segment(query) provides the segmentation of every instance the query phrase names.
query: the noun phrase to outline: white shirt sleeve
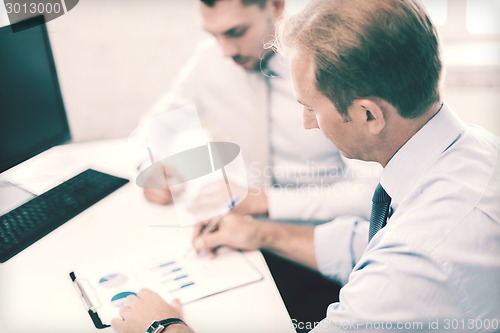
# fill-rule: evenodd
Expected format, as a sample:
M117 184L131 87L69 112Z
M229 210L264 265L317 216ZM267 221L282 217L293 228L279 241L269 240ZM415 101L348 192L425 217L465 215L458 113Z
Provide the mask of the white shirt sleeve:
M341 179L334 183L320 186L322 180L318 179L316 183L295 188L277 187L268 190L269 218L277 220L285 220L290 219L329 221L339 216L356 215L368 221L371 210L371 199L380 176L381 168L378 164L344 159L344 167Z
M314 242L316 259L319 271L324 275L333 280L337 281L343 285L347 282L349 275L355 265L361 257L364 252L368 242L368 236L369 222L354 216L340 217L331 222L316 226L314 232Z
M312 332L344 332L351 331L362 332L427 331L445 332L446 321L457 320L464 317L464 313L456 307L449 307L450 302L460 304L457 294L454 290L454 286L447 281L447 274L441 265L433 259L431 254L426 253L412 245L386 239L374 246L371 244L349 277L348 283L341 289L339 301L330 305L327 311L327 317L318 324Z

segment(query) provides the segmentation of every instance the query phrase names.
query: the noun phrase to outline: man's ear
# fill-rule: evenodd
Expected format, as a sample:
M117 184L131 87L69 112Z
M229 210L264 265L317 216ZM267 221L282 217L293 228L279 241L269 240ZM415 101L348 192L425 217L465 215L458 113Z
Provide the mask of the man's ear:
M358 115L358 119L365 122L366 127L371 134L376 135L380 133L384 129L385 125L385 118L384 113L380 104L373 100L364 98L365 99L359 99L354 101L351 109L355 110Z
M285 0L271 0L269 4L270 5L273 7L274 13L276 18L280 17L283 15L285 6Z

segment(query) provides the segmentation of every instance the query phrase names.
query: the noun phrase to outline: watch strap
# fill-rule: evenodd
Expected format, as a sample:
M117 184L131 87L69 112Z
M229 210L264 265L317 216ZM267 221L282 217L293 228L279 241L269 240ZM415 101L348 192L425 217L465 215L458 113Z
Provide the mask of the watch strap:
M184 321L179 318L167 318L169 319L160 320L159 322L164 328L165 330L168 326L172 325L177 324L182 324L187 326Z
M170 318L158 321L153 321L147 329L145 333L162 333L168 326L176 324L182 324L187 326L184 321L179 318Z

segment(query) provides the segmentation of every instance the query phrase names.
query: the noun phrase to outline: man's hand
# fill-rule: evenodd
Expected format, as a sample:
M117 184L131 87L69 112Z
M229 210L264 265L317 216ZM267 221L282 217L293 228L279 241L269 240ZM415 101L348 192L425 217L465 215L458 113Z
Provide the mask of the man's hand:
M142 289L137 296L129 296L120 311L121 318L116 318L111 321L111 326L116 333L144 333L151 323L156 320L161 320L169 318L182 318L181 304L176 300L170 304L163 300L159 295L152 291L147 289ZM186 332L193 333L190 328L181 324L175 324L176 329L171 332Z
M204 234L203 230L213 223L213 220L204 221L197 224L194 229L193 238L193 245L197 254L208 253L215 257L216 250L223 245L234 249L249 250L257 250L262 246L265 236L261 231L262 222L257 221L248 216L244 216L234 213L229 213L218 222L216 228L209 232Z
M234 249L247 250L267 249L281 256L297 262L317 270L318 266L316 260L314 242L314 226L297 225L282 223L274 223L270 221L261 221L255 220L249 216L244 216L234 213L230 213L222 218L217 224L215 228L211 228L213 220L202 222L197 224L194 229L193 240L193 247L198 254L206 253L215 258L217 249L222 246L226 246ZM205 228L209 228L204 233Z
M147 200L156 204L162 205L166 205L174 203L173 202L172 196L170 191L168 188L162 189L149 189L145 188L144 191L144 195Z
M267 196L263 190L253 188L247 189L240 186L234 183L227 184L223 182L213 182L204 186L193 201L189 210L194 216L202 216L209 212L220 210L225 205L230 205L231 201L228 192L228 186L230 187L233 197L232 199L244 198L244 200L236 201L236 204L232 210L242 215L251 214L266 214L268 211L268 205Z
M169 186L168 179L171 177L176 177L180 179L180 175L173 170L167 171L166 167L162 164L158 164L152 171L150 176L148 180L144 186L144 195L147 200L154 203L162 205L167 205L173 203L173 196ZM182 186L176 185L175 187L176 191L180 191L184 190Z

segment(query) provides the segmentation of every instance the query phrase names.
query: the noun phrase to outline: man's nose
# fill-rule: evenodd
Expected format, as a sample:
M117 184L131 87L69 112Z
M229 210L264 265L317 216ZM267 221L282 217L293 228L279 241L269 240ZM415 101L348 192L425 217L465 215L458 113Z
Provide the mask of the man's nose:
M304 129L308 129L319 128L315 114L312 112L303 111L303 125Z

